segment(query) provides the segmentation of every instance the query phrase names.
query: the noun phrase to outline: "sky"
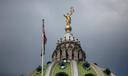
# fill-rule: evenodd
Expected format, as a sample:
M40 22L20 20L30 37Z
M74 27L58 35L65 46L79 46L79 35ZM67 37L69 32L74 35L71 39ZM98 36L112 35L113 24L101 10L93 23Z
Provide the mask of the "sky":
M96 63L101 67L106 68L110 68L110 70L118 76L128 76L128 29L128 13L127 15L128 9L128 1L126 0L0 0L0 76L20 76L22 73L25 76L29 75L37 66L41 64L41 59L40 55L41 47L41 35L42 19L45 19L45 27L47 39L46 49L46 53L44 58L46 63L49 61L51 61L51 57L52 53L56 47L57 40L64 37L65 31L65 18L62 16L68 12L70 7L73 6L75 10L74 14L72 16L72 31L73 35L81 41L81 45L82 49L86 52L87 59L86 60L92 63Z

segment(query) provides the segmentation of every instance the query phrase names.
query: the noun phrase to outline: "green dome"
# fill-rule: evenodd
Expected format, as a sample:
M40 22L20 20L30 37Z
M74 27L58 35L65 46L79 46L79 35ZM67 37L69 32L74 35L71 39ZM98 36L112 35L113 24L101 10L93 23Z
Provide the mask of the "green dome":
M66 63L63 59L63 61L55 62L53 62L44 66L44 71L43 69L44 73L44 76L116 76L112 73L111 73L109 69L104 69L99 67L97 64L89 63L86 61L73 61L75 60L70 61L66 61ZM41 69L40 71L36 70L30 75L33 76L41 76Z

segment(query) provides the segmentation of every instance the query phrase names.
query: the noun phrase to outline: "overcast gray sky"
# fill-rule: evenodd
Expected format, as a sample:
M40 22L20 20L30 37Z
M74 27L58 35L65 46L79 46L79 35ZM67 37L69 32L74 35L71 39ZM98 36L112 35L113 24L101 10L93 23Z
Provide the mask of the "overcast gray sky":
M110 68L112 72L113 72L119 76L128 76L128 29L128 0L0 0L0 76L20 76L20 74L28 75L31 71L35 69L41 62L40 56L41 42L41 26L42 24L41 19L43 18L45 19L45 23L47 39L46 52L45 59L45 63L50 60L51 60L51 55L54 50L56 46L57 39L58 39L64 35L65 31L64 32L65 24L65 20L63 16L68 10L72 5L75 9L75 12L72 17L72 31L73 35L81 41L81 45L83 49L86 52L87 56L87 60L93 63L94 62L105 68Z

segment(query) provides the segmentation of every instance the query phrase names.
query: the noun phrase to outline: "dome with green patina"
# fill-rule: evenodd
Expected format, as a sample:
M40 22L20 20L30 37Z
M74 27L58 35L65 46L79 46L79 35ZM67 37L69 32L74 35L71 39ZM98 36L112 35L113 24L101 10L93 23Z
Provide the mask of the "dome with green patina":
M75 38L71 32L72 31L67 29L64 31L66 31L63 38L60 38L57 42L56 48L55 48L51 57L52 57L52 61L46 62L48 63L44 65L43 70L43 76L115 76L111 71L109 68L102 68L96 63L92 63L87 61L86 59L86 55L85 50L82 49L80 42L76 37ZM30 76L41 76L42 68L40 65L39 67L38 67L32 72ZM68 25L71 29L70 23L67 23L66 24L66 29ZM64 16L67 17L71 18L71 17L67 15L68 16ZM68 20L66 21L68 22Z
M45 64L43 69L44 75L42 76L115 76L110 70L109 68L103 69L105 68L98 67L100 66L95 63L91 63L86 60L86 56L85 51L82 50L80 43L80 41L74 37L73 38L73 34L69 33L67 33L64 35L64 39L61 38L57 43L57 45L54 51L53 50L52 59L51 63L49 60L46 65ZM33 76L41 76L41 66L40 66L30 75ZM70 38L67 38L68 37ZM73 39L70 39L71 38Z

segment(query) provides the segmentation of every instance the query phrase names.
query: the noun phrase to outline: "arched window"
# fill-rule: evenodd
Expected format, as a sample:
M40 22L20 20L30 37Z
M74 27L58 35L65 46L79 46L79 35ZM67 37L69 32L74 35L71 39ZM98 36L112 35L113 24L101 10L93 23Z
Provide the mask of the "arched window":
M60 72L55 75L57 76L67 76L69 75L64 72Z
M94 74L90 73L86 74L84 75L86 76L96 76Z

